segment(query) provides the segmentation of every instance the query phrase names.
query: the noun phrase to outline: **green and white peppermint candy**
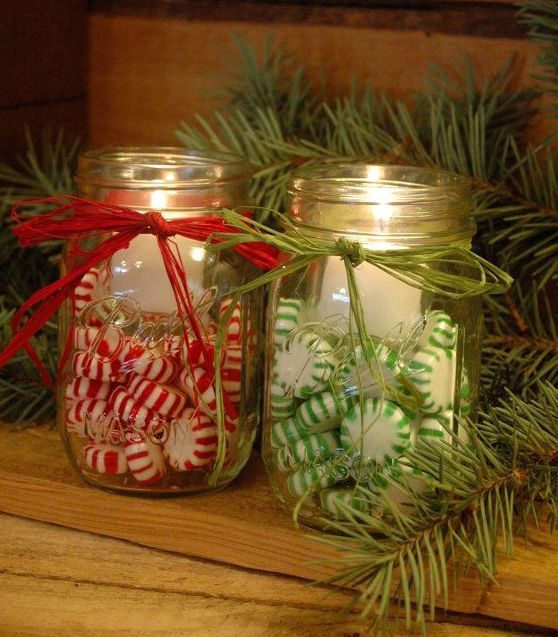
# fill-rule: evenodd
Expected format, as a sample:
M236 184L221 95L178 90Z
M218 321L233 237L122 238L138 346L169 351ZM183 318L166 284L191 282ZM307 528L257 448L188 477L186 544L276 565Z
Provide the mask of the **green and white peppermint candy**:
M359 453L364 461L373 461L377 463L390 463L410 447L410 422L409 418L400 407L391 401L374 397L363 400L362 410L359 400L355 400L344 417L340 428L342 445L344 449Z
M420 339L419 344L424 347L455 348L457 337L457 326L446 312L439 310L431 310L427 315L424 331Z
M451 437L447 431L448 427L450 431L453 423L453 410L447 410L435 415L426 414L423 416L419 423L416 431L417 439L422 439L423 441L427 439L443 439L451 443Z
M281 349L284 347L286 341L290 335L293 329L297 327L299 323L302 305L302 301L298 299L280 298L278 303L274 331L274 342L276 346Z
M345 396L353 396L359 394L367 396L381 395L383 389L378 383L378 378L382 378L385 384L393 383L395 378L401 373L398 353L383 344L374 345L370 344L368 360L364 353L363 345L357 345L346 361L336 369L334 376L335 380L343 385L343 392Z
M299 406L295 414L295 418L301 429L310 433L314 433L326 431L336 428L340 425L342 418L348 407L346 399L336 396L331 392L325 391L313 395Z
M328 487L332 486L342 478L331 463L318 464L310 468L302 468L287 477L287 488L289 493L295 497L299 497L305 494L311 489L315 491L319 491Z
M405 491L399 488L393 481L398 482L404 482L412 488L416 494L421 494L428 490L428 483L417 469L410 468L403 463L396 461L390 464L378 465L375 472L371 475L367 485L370 491L378 494L382 492L388 497L391 502L397 506L400 510L409 511L414 509L413 504L405 494Z
M453 409L457 366L455 349L450 349L435 347L423 347L416 352L413 359L409 365L409 378L423 398L424 401L420 411L429 414L434 414L448 410Z
M288 396L284 388L277 383L272 383L270 388L271 398L271 415L274 420L282 420L288 418L294 414L296 410L296 401L294 396Z
M281 448L277 452L277 466L282 471L287 472L293 469L297 469L303 464L312 464L331 457L341 447L339 435L338 431L329 431L323 433L311 435Z
M324 511L329 513L334 517L338 519L348 517L342 505L346 505L358 511L368 513L370 508L369 501L361 495L356 493L354 489L350 488L328 488L320 492L320 501L321 507Z
M271 444L273 448L279 448L299 440L307 434L300 428L300 427L294 418L291 417L283 421L275 422L272 427L271 434Z
M314 333L301 331L288 341L283 350L277 349L275 354L274 369L278 383L293 393L295 397L306 398L317 392L324 390L334 367L335 357L332 353L332 348L328 342Z

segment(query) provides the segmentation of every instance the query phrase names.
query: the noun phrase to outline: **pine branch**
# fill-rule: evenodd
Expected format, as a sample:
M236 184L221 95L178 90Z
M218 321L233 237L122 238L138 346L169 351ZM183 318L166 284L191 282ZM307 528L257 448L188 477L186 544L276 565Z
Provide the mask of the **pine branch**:
M59 276L58 260L62 243L54 241L39 247L22 251L10 230L9 210L12 203L22 198L44 197L74 191L73 176L80 144L79 140L67 140L61 132L56 135L45 133L38 147L27 133L27 152L12 163L0 162L0 285L0 349L6 345L12 334L11 319L15 311L32 293L53 281ZM42 383L34 365L24 352L20 352L10 363L0 370L0 405L2 409L2 420L20 425L51 419L55 411L52 393ZM54 377L57 366L57 326L54 321L47 323L43 332L32 340L32 344L46 368ZM44 210L44 206L34 206L30 208L30 214L39 214Z
M537 61L543 72L535 76L542 84L541 91L549 95L552 101L550 109L551 114L554 118L558 117L558 6L551 0L522 0L519 4L518 19L529 27L529 37L540 46Z
M413 471L397 478L387 478L390 488L377 493L359 486L356 491L372 501L373 516L347 505L339 505L344 515L344 521L334 522L324 520L329 534L312 538L338 550L341 556L331 562L337 571L321 582L358 589L350 607L359 606L363 617L371 617L380 627L385 622L393 593L402 599L408 628L413 620L423 629L428 614L433 619L436 605L442 602L446 607L450 589L448 566L452 567L456 576L473 566L481 579L495 579L499 540L508 554L513 550L514 514L518 511L524 525L530 518L538 522L543 505L555 524L558 495L558 472L554 469L558 456L558 390L550 384L540 385L540 399L527 403L510 393L474 425L463 424L469 435L468 445L455 436L451 444L442 442L423 444L407 455L408 468Z

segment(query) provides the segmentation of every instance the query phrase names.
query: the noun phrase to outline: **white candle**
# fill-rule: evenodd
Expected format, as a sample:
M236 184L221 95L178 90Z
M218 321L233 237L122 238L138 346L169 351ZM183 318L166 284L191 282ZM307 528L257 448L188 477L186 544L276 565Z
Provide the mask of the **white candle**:
M176 302L163 262L156 237L152 235L140 235L132 241L127 249L116 252L111 259L112 280L111 285L111 293L116 296L126 296L136 301L144 312L169 313L176 311ZM185 237L176 236L168 240L177 244L186 275L187 283L195 305L202 297L206 290L203 284L204 267L207 256L202 243ZM166 192L156 189L151 195L151 208L162 211L166 219L172 218L173 214L165 212Z
M355 269L355 277L364 314L367 331L370 335L383 339L388 335L395 339L407 332L422 319L423 312L421 306L422 291L407 284L369 263L363 263ZM350 313L348 285L344 261L337 257L328 257L324 269L320 297L317 303L316 312L318 320L333 319L343 317L348 321Z

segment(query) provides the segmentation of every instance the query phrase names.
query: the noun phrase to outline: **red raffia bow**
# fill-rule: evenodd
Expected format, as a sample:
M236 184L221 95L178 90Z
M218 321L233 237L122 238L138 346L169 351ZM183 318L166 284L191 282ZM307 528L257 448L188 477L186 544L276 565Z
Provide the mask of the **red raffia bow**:
M131 209L111 204L94 202L72 196L59 196L43 199L24 199L16 203L12 210L12 217L18 224L12 229L23 248L54 240L75 240L107 234L111 235L89 251L73 249L79 257L64 277L38 291L25 301L12 318L13 337L4 350L0 353L0 368L8 363L18 350L24 348L35 363L45 384L52 387L52 380L29 342L70 295L86 273L94 266L109 258L118 251L127 248L132 240L140 234L151 234L156 237L165 269L176 300L178 313L181 320L188 320L196 336L201 341L195 310L187 285L186 274L175 244L170 238L176 235L204 242L218 243L226 239L214 236L218 233L235 234L239 231L228 225L218 216L193 217L166 221L159 211L150 211L144 214ZM237 252L260 268L269 270L277 264L277 251L271 247L258 242L233 246ZM31 205L53 205L57 208L40 215L30 217L20 213L21 209ZM38 307L20 329L21 323L26 313L34 306Z

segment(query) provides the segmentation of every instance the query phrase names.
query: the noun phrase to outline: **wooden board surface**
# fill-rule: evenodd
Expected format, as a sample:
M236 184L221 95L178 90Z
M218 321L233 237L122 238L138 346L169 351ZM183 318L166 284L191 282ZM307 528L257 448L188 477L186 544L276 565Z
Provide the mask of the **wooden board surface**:
M0 585L2 589L2 611L0 615L0 634L4 637L42 637L49 635L60 637L121 637L127 635L150 637L194 635L198 637L338 637L364 637L369 634L364 623L354 615L340 617L339 612L347 603L349 596L336 592L324 597L323 590L310 587L295 578L251 571L139 546L130 543L7 515L0 513ZM542 637L545 632L479 618L474 619L483 626L457 625L468 618L450 613L429 626L429 637ZM400 636L406 634L402 622L394 621L394 633Z
M90 142L92 146L177 144L174 133L182 120L193 123L195 114L209 116L214 108L223 105L223 87L230 81L231 69L238 69L239 56L230 36L237 34L244 36L256 51L261 51L265 38L272 36L303 65L311 78L319 78L325 73L330 91L338 95L348 91L353 78L400 98L408 97L424 86L424 79L430 63L438 64L449 71L469 56L482 77L496 71L511 55L515 55L516 85L533 86L534 59L538 49L528 40L505 37L493 38L467 33L448 34L417 28L401 31L394 25L390 28L364 28L340 22L329 24L307 24L300 22L223 20L219 21L93 13L90 18L90 62L89 85L90 107Z
M332 555L310 539L311 533L304 533L294 528L289 517L272 497L259 459L255 455L239 479L228 489L204 496L154 500L138 497L114 495L85 485L74 475L65 457L56 432L42 427L14 433L5 427L0 427L0 511L127 540L143 545L236 566L310 579L328 573L323 565L309 564L309 560L324 559ZM450 597L450 609L464 613L481 615L558 629L558 537L533 532L530 546L518 541L514 558L501 560L497 585L485 583L481 586L472 573L460 580L459 589Z

